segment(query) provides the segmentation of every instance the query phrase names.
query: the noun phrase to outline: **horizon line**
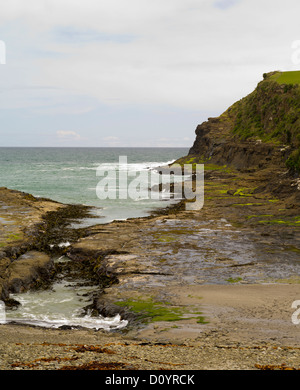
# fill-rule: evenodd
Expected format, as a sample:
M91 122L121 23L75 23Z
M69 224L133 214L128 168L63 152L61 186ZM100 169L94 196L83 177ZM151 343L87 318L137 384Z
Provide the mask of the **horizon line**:
M102 148L116 148L114 149L121 148L148 148L148 149L155 148L170 148L174 149L178 148L179 149L186 148L190 148L190 146L0 146L0 148L95 148L93 149Z

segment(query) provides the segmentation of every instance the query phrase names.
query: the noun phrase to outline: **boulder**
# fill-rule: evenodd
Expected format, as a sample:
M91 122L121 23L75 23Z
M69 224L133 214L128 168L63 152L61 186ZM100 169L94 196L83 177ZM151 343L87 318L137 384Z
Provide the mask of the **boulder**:
M29 251L21 256L17 259L11 263L8 269L9 275L7 282L7 288L10 293L20 293L35 287L40 287L49 283L54 266L53 261L50 256L42 252L33 251Z

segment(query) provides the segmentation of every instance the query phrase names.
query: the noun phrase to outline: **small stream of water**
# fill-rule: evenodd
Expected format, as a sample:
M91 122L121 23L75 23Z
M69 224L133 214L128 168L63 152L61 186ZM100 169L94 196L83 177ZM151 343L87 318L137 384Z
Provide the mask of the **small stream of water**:
M92 303L91 297L93 292L96 291L98 286L91 286L86 284L84 280L68 281L64 279L60 279L60 274L49 290L44 290L30 291L18 294L11 294L10 297L16 300L21 304L16 309L6 310L6 322L13 322L31 325L53 328L59 328L63 326L110 330L115 329L120 329L126 326L128 322L124 320L118 315L114 317L93 317L82 309ZM55 262L62 262L69 260L63 256Z

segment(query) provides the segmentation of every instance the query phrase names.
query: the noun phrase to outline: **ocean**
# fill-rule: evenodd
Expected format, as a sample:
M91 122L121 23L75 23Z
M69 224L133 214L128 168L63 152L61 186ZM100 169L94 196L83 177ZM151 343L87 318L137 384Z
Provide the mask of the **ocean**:
M148 190L152 183L150 179L155 176L155 168L172 162L180 157L187 155L188 148L29 148L0 148L0 186L29 193L37 197L43 197L67 204L81 204L93 206L93 218L82 220L80 226L108 223L114 220L123 220L129 218L148 216L153 209L167 206L174 202L167 193L162 199L153 199ZM86 287L78 288L75 283L61 281L56 283L48 291L31 291L20 294L12 294L12 297L21 303L17 310L6 310L0 305L0 323L16 322L38 326L56 328L67 325L87 328L112 330L125 327L128 323L118 315L112 318L92 317L88 314L82 315L82 308L90 303L86 295L94 287ZM135 187L135 191L127 192L127 196L119 196L136 178L141 185ZM65 256L54 260L58 262L69 261ZM109 190L106 195L105 189ZM141 186L143 190L139 191Z
M188 148L38 148L0 148L0 186L27 192L37 197L45 197L65 204L82 204L96 207L93 214L98 217L85 222L94 224L105 223L118 219L118 220L149 215L153 208L165 207L168 203L153 199L147 199L147 195L133 198L129 196L125 199L119 199L118 195L115 199L99 199L96 190L103 177L96 176L98 167L109 173L115 172L117 177L118 171L128 172L128 176L133 175L139 176L141 172L148 172L158 166L165 165L188 153ZM127 164L120 164L120 157L127 157ZM109 184L119 187L119 182Z

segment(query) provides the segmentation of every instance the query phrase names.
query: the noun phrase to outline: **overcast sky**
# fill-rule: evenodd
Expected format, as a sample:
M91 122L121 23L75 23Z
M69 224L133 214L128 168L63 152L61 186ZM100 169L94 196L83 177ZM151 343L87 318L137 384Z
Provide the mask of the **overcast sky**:
M211 116L218 116L231 104L251 92L262 78L262 73L277 70L294 70L300 67L291 60L295 49L295 41L300 40L299 17L300 5L298 0L28 0L0 0L0 39L6 46L6 63L0 65L0 146L177 146L190 147L194 140L196 126ZM3 43L0 47L0 60L3 53Z

